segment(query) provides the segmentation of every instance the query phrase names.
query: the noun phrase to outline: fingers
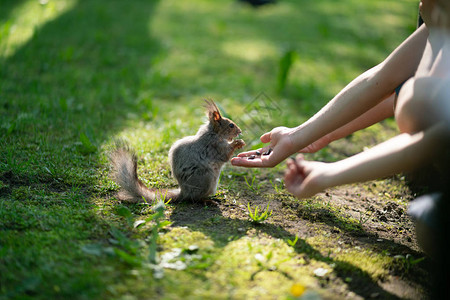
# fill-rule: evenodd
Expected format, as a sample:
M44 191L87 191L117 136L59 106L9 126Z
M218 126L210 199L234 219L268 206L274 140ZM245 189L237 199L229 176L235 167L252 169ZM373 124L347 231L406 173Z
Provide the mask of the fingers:
M305 161L304 156L303 154L299 154L295 157L295 161L299 162L304 161Z
M248 167L272 167L279 163L275 160L278 156L272 156L274 152L269 144L268 146L255 150L245 152L238 154L238 156L231 159L231 164L235 166Z
M231 164L235 166L246 167L250 168L253 167L266 167L264 163L261 158L256 158L252 160L248 159L248 157L239 157L239 156L231 159Z
M302 179L301 180L302 182L305 177L306 177L304 167L303 169L302 161L300 161L300 163L295 159L291 157L290 157L287 162L287 168L286 172L289 173L289 176L296 176ZM303 161L303 157L299 157L302 159Z
M293 170L291 166L288 166L285 172L284 177L284 182L287 189L291 192L290 189L294 184L294 182L296 178L295 170Z
M295 159L294 160L291 156L287 161L286 163L287 165L287 170L291 170L295 171L297 168L296 164Z
M286 189L291 193L298 198L303 198L308 197L314 195L314 193L310 194L308 191L309 187L308 178L309 171L307 170L308 166L308 162L304 160L304 156L300 154L294 159L292 156L287 162L287 167L284 180L285 180Z
M248 152L245 156L241 156L235 157L231 159L231 164L235 166L248 167L271 167L275 166L278 162L276 160L277 158L272 150L266 150L262 149L253 151L254 152ZM250 155L249 153L255 153ZM265 155L265 153L269 153Z
M270 149L272 149L270 145L259 149L258 149L240 153L236 156L241 157L250 157L254 155L255 157L263 155Z
M294 158L295 157L290 157L290 161L291 161L298 167L299 167L304 164L302 163L305 162L304 156L303 154L299 154Z
M248 157L252 155L257 155L257 153L255 153L259 150L252 150L250 151L242 152L237 155L237 157Z
M305 178L300 174L298 173L298 169L295 165L295 163L291 160L287 161L288 166L285 172L284 180L286 188L289 192L296 196L301 193L302 189L302 184Z
M270 143L269 145L257 150L254 150L241 153L236 157L231 160L232 165L246 167L273 167L285 159L289 155L290 147L286 147L286 143L281 142L279 133L286 128L284 127L277 127L266 133L262 135L260 139L264 143Z
M290 160L287 163L287 168L285 172L285 180L284 180L286 185L292 185L297 178L298 180L298 175L297 168L294 163Z

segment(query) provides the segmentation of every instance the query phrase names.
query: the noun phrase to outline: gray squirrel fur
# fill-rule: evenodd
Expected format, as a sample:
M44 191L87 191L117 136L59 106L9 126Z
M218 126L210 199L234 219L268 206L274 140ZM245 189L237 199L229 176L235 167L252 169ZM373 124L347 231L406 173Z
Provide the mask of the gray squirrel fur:
M133 150L123 141L118 141L110 156L112 167L112 177L121 188L116 196L120 200L130 202L145 202L150 203L157 199L190 200L203 200L209 196L215 194L220 174L225 163L229 161L235 150L245 146L245 142L241 139L232 140L241 133L240 128L230 119L222 117L215 103L211 100L205 100L205 106L209 120L199 128L196 135L184 137L173 144L169 151L169 161L171 166L172 174L178 183L179 189L149 189L137 176L137 157Z

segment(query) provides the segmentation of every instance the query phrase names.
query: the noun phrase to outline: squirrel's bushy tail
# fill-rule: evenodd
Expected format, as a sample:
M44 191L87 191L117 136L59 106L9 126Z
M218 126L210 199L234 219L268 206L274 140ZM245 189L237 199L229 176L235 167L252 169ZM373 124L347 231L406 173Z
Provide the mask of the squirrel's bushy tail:
M112 176L115 181L121 188L118 193L117 196L119 200L130 202L144 202L151 203L158 199L164 200L175 199L179 197L179 189L172 190L162 189L164 190L149 189L139 180L137 173L137 157L133 150L125 143L122 141L117 141L114 149L110 154L110 159L112 166Z

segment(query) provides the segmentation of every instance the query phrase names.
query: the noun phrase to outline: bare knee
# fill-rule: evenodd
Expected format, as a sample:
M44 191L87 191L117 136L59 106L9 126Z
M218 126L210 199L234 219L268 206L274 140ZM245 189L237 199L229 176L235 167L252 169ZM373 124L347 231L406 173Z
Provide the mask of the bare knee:
M428 91L424 91L416 81L412 80L406 82L399 95L395 109L395 118L400 131L404 133L415 133L425 129L434 123L434 114L430 106L430 100L428 97Z
M395 111L395 119L399 129L403 133L414 133L420 130L420 125L417 116L417 112L413 110L415 107L408 102L402 102L397 104Z

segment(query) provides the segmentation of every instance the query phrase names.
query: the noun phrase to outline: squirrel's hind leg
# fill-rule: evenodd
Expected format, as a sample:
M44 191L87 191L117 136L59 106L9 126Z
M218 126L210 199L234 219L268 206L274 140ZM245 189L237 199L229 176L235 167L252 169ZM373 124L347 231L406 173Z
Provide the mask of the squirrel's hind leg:
M199 187L186 184L181 186L181 190L178 199L181 201L188 201L197 202L207 198L210 196L209 189L204 186L199 186Z

